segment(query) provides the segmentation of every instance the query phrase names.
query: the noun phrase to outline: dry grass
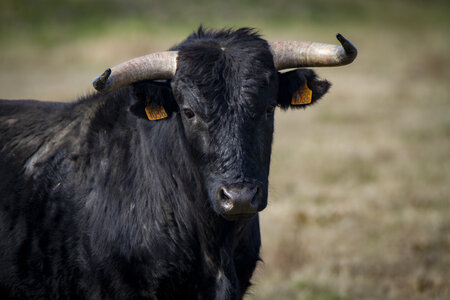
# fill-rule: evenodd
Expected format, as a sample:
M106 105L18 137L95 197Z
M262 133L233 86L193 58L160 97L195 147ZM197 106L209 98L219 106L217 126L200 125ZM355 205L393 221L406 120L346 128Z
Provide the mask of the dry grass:
M319 74L333 82L333 89L318 105L303 111L277 113L276 135L274 144L269 206L262 214L263 262L257 271L253 293L247 299L450 299L450 293L450 106L449 87L450 69L449 36L447 31L423 32L419 41L416 34L405 30L383 30L371 27L351 30L347 33L359 48L360 54L356 62L348 67L318 70ZM75 41L49 48L31 47L21 43L12 48L2 47L0 65L0 98L37 98L49 100L68 100L91 91L90 83L105 67L152 50L164 49L181 39L180 35L161 36L123 35ZM281 33L268 30L270 39L302 37L331 42L330 35L336 30L315 29L314 33L295 30Z
M265 262L259 270L254 299L448 299L450 295L450 102L448 81L450 73L449 37L432 32L418 44L412 33L394 34L385 32L382 36L374 34L375 38L357 37L360 55L355 65L344 69L318 71L334 83L331 93L318 105L303 112L278 113L272 168L270 205L262 215L263 255ZM381 58L374 48L385 54Z

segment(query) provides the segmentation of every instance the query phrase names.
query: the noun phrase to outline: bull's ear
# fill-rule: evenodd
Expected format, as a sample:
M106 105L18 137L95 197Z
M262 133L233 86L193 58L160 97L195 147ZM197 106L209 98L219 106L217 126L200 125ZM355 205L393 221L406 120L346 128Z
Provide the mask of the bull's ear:
M278 104L282 109L293 108L303 108L314 103L318 100L325 94L326 94L331 85L327 80L318 79L314 71L307 69L298 69L293 71L278 74L279 78L278 100Z
M130 111L137 116L143 118L153 121L164 119L171 116L172 112L178 111L178 107L174 99L170 83L161 81L141 81L133 84L133 91L137 101L130 107Z

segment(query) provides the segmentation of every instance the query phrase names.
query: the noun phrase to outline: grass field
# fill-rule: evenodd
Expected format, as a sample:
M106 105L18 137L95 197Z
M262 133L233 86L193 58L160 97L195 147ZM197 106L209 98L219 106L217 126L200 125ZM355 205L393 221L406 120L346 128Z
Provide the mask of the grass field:
M35 7L22 7L15 1L1 1L0 42L0 98L32 98L67 101L93 91L90 81L106 68L131 57L166 48L179 41L201 23L215 27L243 25L257 27L268 40L301 39L333 43L335 32L341 32L359 48L359 56L351 66L316 70L319 74L333 83L331 91L319 104L302 111L276 113L276 130L271 169L269 207L261 214L264 261L257 270L249 299L298 299L317 300L364 299L450 299L450 5L444 1L286 1L229 1L225 4L197 0L187 6L181 1L168 2L152 1L150 5L137 0L127 2L127 6L116 0L102 10L106 1L35 1Z

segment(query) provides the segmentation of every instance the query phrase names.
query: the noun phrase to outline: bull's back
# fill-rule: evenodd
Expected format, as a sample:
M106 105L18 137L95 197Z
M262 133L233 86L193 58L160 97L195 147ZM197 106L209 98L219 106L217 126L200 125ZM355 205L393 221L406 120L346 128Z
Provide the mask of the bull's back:
M58 127L64 126L67 121L65 117L67 109L70 104L45 102L30 100L0 100L0 152L3 157L20 163L35 152L43 143L54 135Z
M8 291L16 290L16 298L27 298L25 291L29 290L32 295L48 295L58 291L49 291L45 286L32 290L26 285L39 281L57 271L63 281L70 282L72 275L64 271L63 264L70 266L68 259L63 253L58 254L67 241L67 236L76 240L77 236L75 231L77 227L72 216L65 214L62 209L74 212L62 189L55 188L54 181L58 176L56 167L53 171L51 162L55 160L56 150L55 143L61 143L60 133L74 122L69 113L71 104L42 102L30 100L0 100L0 299L6 299L11 296ZM48 253L55 253L52 262Z

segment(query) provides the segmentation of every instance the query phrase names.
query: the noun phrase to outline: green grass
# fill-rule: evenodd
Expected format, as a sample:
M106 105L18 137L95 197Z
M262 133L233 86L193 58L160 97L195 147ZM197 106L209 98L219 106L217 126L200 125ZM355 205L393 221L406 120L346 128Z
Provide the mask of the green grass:
M448 1L408 1L404 0L392 1L387 0L375 1L343 0L334 1L328 0L306 0L302 1L284 0L245 0L214 1L196 0L187 2L182 0L167 1L159 0L148 1L138 0L123 1L115 0L67 0L63 1L53 0L19 1L11 0L2 0L0 4L0 41L7 43L17 40L31 40L41 44L51 44L117 30L121 28L142 32L152 33L156 31L170 32L191 30L200 24L204 24L214 27L231 26L254 26L259 28L263 25L276 29L302 25L328 28L337 25L344 29L359 26L371 26L388 28L392 26L420 32L431 27L449 27L450 5Z

